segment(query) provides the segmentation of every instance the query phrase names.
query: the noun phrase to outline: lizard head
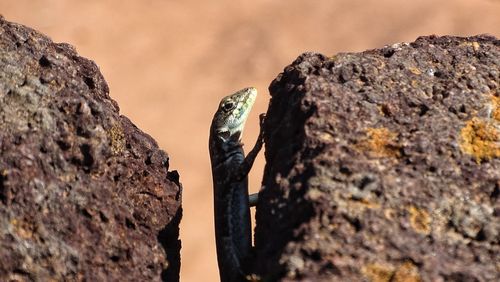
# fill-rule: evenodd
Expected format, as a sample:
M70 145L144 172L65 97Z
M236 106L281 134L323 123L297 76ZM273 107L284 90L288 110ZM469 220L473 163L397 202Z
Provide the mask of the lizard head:
M254 87L247 87L231 95L224 97L221 101L213 119L211 132L214 133L225 142L229 140L238 141L240 140L247 117L256 99L257 91Z

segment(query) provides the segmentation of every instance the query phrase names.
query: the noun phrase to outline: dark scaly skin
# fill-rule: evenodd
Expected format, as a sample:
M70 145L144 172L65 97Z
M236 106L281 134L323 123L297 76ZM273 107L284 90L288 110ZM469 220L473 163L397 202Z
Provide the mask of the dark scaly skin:
M218 109L214 116L210 130L209 147L212 170L214 193L214 209L217 256L221 282L232 281L246 281L247 270L252 250L251 225L247 175L262 145L263 140L261 132L255 146L246 158L242 147L241 136L245 122L255 100L256 92L255 88L246 88L222 99ZM261 116L261 126L263 121L263 116Z

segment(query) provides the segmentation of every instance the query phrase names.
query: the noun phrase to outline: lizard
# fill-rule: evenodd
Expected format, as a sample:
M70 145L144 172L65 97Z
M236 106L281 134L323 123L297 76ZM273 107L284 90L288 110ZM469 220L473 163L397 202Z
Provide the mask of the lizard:
M263 146L263 125L265 114L260 114L260 134L254 147L245 158L241 138L246 120L257 97L257 90L252 87L248 87L223 98L220 103L211 123L209 139L209 150L211 162L214 194L214 214L217 256L220 278L222 282L233 281L246 281L251 261L252 249L252 236L250 214L250 205L255 205L258 199L256 194L250 195L251 200L249 200L247 176L257 155Z

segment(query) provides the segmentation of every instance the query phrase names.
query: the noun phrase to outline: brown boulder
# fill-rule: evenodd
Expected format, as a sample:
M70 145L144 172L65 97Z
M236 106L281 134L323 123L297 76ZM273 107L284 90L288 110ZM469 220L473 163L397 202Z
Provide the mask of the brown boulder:
M34 280L141 281L178 280L180 260L179 252L178 227L181 215L181 189L176 172L169 172L168 155L159 149L155 141L136 127L125 117L120 115L118 105L108 95L108 87L97 66L91 61L79 56L70 45L53 43L49 38L29 28L6 21L0 17L0 275L0 281L25 281Z
M266 167L257 212L256 240L257 256L257 271L265 280L346 281L500 281L500 42L492 36L465 37L419 37L415 42L399 44L360 53L343 53L330 57L309 53L302 55L279 75L270 86L271 100L265 125L266 143Z

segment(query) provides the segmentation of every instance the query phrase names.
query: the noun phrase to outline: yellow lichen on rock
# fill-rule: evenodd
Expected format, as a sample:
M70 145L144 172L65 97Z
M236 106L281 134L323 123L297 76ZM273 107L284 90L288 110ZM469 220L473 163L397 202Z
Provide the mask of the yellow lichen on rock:
M481 45L477 42L472 42L473 49L476 51L479 50L480 46Z
M123 130L120 125L115 124L109 131L108 133L108 137L110 140L112 153L116 155L123 151L125 148L125 137L123 131Z
M411 262L407 261L400 266L398 268L394 274L391 280L391 281L396 282L420 282L421 280L418 270L418 268Z
M472 47L474 51L478 51L480 48L481 47L479 43L475 41L471 42L467 42L459 45L462 46L468 46Z
M491 96L492 102L493 107L491 117L495 120L499 122L500 122L500 96L493 95Z
M475 117L468 121L460 133L461 137L460 148L465 153L474 156L478 164L479 163L485 160L489 160L493 158L500 157L500 97L496 94L491 94L491 103L487 104L488 112L488 118L483 118Z
M375 263L368 264L362 267L361 271L368 281L375 282L418 282L422 281L417 267L411 262L405 262L395 269L392 265Z
M359 210L370 209L378 209L382 206L378 203L374 202L367 199L354 199L351 197L352 198L348 200L349 206L349 208L354 208Z
M386 128L366 128L367 138L361 141L357 146L357 148L371 153L378 157L400 157L400 148L397 144L397 133L391 131Z
M484 160L488 160L493 158L500 157L500 131L494 120L486 120L475 117L466 123L465 127L460 131L461 138L460 147L463 153L471 155L475 157L477 162L479 163ZM499 109L495 109L496 112Z
M418 68L414 67L410 67L409 69L411 73L418 75L420 75L422 73Z
M12 219L9 223L13 226L16 233L18 235L22 238L25 239L29 239L33 237L33 227L28 224L27 222L16 220L18 219Z
M432 219L427 211L413 206L411 206L407 208L407 209L410 215L410 224L415 231L419 233L426 234L426 235L430 233L431 231L431 225Z
M362 267L361 271L366 278L368 278L369 281L374 282L386 282L391 281L391 279L394 274L394 270L392 266L388 265L383 265L375 263L371 263L366 265Z

